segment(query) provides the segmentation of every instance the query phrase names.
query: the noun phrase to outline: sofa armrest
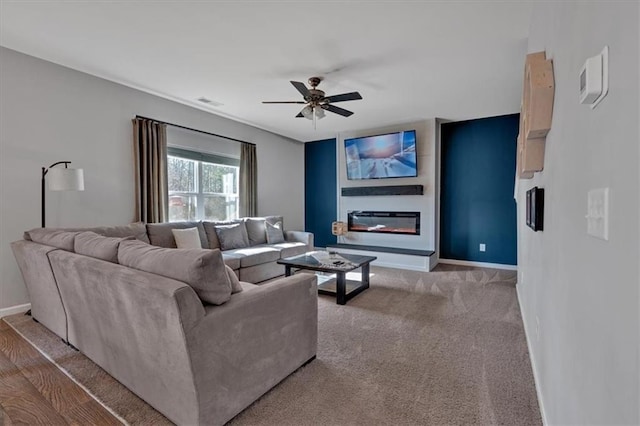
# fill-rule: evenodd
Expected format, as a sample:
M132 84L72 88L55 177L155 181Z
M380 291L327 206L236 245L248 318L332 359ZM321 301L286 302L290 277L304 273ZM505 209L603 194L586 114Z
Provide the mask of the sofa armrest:
M314 248L314 237L313 233L306 232L302 231L285 231L285 237L286 241L293 242L293 241L302 242L306 244L308 248L308 251L312 251Z
M314 275L301 273L258 286L233 295L230 301L220 306L205 306L206 314L200 323L187 334L194 371L198 372L196 380L199 391L201 414L200 420L223 424L306 362L315 356L317 348L317 279Z

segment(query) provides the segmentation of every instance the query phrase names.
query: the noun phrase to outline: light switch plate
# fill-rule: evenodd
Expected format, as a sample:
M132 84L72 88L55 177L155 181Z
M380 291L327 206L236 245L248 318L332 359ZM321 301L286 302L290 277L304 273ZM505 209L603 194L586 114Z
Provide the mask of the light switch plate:
M486 244L482 243L480 243L479 246L479 251L481 252L485 252L486 250Z
M608 228L609 192L609 188L592 189L588 193L588 202L586 220L587 218L587 233L592 236L605 240L608 240Z

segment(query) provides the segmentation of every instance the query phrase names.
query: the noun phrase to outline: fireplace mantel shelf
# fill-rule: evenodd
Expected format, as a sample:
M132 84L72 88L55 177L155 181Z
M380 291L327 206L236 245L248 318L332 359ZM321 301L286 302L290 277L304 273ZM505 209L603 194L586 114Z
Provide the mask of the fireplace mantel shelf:
M410 249L391 247L377 246L337 243L339 244L331 244L327 246L328 249L332 248L369 251L400 254L409 255L429 257L435 254L435 251L425 250Z

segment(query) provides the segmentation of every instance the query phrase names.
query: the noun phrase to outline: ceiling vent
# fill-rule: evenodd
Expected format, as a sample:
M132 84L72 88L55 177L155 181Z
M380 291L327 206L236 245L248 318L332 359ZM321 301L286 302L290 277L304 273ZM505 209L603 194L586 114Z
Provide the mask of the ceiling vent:
M224 104L220 102L214 101L205 97L204 97L197 98L197 101L215 107L219 107L224 105Z

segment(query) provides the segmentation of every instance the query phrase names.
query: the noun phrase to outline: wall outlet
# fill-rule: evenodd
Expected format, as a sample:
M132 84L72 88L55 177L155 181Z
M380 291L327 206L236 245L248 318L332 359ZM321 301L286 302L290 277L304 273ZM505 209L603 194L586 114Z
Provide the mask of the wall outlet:
M538 342L540 339L540 323L539 318L536 314L536 338Z
M481 252L485 252L486 250L486 244L482 243L480 243L479 246L479 251Z

